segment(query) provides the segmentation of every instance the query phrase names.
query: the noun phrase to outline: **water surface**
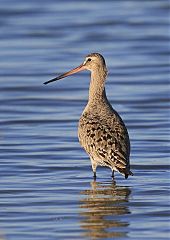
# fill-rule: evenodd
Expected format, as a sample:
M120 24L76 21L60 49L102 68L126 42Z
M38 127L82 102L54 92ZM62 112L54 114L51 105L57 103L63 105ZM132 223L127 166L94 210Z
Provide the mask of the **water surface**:
M0 163L1 167L0 188L0 233L5 240L39 240L74 239L166 239L170 239L169 202L169 173L168 169L169 153L169 124L170 120L169 103L169 81L170 77L169 66L170 61L169 32L169 14L170 6L167 0L143 1L124 0L118 1L37 1L5 0L1 2L0 15L0 81L1 85L0 92L1 103L0 108L1 115L0 122ZM44 87L43 82L80 64L83 60L85 55L91 52L99 52L105 56L109 72L106 89L109 100L115 109L120 113L128 128L132 145L131 158L132 170L135 175L127 180L117 173L114 182L111 178L111 173L109 169L99 168L97 182L93 181L89 158L78 143L77 132L77 126L78 120L87 102L90 73L83 72L59 82Z

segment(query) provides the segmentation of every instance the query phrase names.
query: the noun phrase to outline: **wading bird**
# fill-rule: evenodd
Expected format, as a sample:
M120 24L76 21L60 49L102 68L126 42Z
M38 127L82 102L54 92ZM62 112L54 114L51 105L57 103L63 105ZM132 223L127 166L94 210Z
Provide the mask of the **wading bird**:
M128 176L133 174L130 170L130 164L129 160L130 152L130 143L127 129L123 121L119 115L112 107L107 98L105 90L105 83L107 75L107 70L106 66L105 61L102 55L98 53L92 53L87 55L84 62L78 67L55 78L44 83L45 84L58 80L78 72L85 70L89 70L91 73L91 78L89 92L89 97L88 102L80 118L79 122L78 131L78 135L80 143L90 157L92 168L94 174L94 178L96 178L96 170L97 166L102 166L109 167L112 171L112 177L114 177L114 171L117 171L123 175L128 179Z

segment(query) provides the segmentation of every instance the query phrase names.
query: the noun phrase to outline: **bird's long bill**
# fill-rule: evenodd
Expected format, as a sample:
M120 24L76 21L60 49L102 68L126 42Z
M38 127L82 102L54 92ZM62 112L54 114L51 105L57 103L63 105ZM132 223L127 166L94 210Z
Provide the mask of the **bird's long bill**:
M76 73L81 71L85 70L85 67L82 63L81 65L63 74L57 77L46 82L43 83L46 84L59 80L68 76Z

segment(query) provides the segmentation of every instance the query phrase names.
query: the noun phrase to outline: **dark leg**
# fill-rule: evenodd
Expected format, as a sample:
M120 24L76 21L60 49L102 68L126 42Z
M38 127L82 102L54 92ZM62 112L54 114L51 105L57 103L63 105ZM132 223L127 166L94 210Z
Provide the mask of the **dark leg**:
M96 172L92 172L94 173L93 177L95 181L96 179Z
M112 172L112 178L114 178L114 169Z
M128 174L125 173L125 179L127 179L128 178Z

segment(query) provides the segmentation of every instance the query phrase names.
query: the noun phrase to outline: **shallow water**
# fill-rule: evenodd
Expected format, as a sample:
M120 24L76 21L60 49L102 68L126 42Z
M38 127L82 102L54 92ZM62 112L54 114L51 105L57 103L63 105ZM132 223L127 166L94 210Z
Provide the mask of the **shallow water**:
M169 199L169 173L168 169L169 153L169 124L170 120L169 103L169 85L170 73L169 20L168 15L170 8L169 2L165 0L145 1L122 0L118 1L37 1L5 0L1 2L0 15L0 81L1 85L0 92L1 102L0 107L1 116L0 123L0 163L1 167L0 188L0 239L11 240L91 239L170 239ZM51 78L80 64L83 60L85 55L91 52L99 52L105 56L109 71L109 75L106 88L108 97L115 109L120 113L128 128L132 145L131 158L132 171L135 175L127 180L117 173L114 181L111 180L111 173L109 169L99 168L97 182L93 181L89 158L78 143L77 134L77 126L78 120L87 102L89 81L89 73L83 72L59 82L46 86L42 84Z

